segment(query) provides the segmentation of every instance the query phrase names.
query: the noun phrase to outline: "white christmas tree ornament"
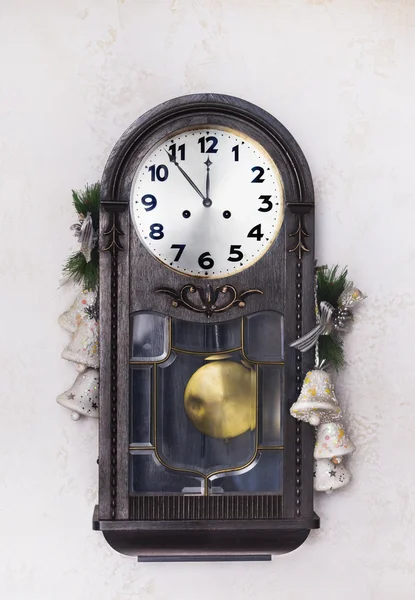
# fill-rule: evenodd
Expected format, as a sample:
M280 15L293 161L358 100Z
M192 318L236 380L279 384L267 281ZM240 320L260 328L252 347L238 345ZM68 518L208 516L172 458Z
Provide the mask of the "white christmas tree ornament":
M74 421L79 420L81 415L97 418L99 416L98 409L99 373L97 369L88 369L84 372L79 374L71 388L66 391L57 397L57 402L71 411L71 417Z

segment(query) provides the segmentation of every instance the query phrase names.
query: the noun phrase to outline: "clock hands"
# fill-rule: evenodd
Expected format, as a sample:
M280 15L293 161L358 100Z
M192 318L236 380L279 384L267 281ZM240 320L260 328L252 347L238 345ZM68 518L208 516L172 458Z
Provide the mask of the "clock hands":
M199 195L203 200L203 205L207 207L211 206L212 202L208 197L210 185L209 173L209 169L211 162L209 159L203 164L207 165L206 193L206 198L205 196L189 176L181 167L178 162L174 154L172 152L171 154L165 149L170 161L177 167L180 172L189 183L192 187Z
M190 184L193 188L202 198L205 202L205 197L203 193L201 192L197 186L187 174L180 166L177 161L174 154L170 154L167 150L165 150L169 157L171 163L172 161L181 173Z
M210 160L209 156L208 158L204 164L205 164L207 168L206 177L206 196L203 201L203 205L207 207L211 206L212 202L209 196L210 194L210 168L211 164L213 164Z

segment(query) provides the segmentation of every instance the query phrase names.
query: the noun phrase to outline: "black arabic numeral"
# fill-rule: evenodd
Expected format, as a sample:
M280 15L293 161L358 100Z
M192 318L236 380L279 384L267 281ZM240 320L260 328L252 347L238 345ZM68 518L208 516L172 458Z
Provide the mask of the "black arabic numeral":
M171 245L171 249L178 249L178 251L175 258L172 260L177 261L179 261L182 255L186 245L182 244L173 244L175 245Z
M247 237L255 238L258 241L260 241L264 235L261 231L261 224L258 224L251 229L247 235Z
M157 205L157 201L155 196L150 194L146 194L142 197L141 201L145 208L145 211L150 211L154 209Z
M202 153L217 153L218 151L216 148L218 142L217 138L212 136L205 137L203 137L199 138L198 143L200 144ZM206 143L210 143L211 144L207 149L206 144Z
M214 264L214 262L209 252L205 252L200 255L200 256L198 260L198 263L201 268L205 269L209 269L213 268Z
M169 172L167 166L163 164L157 166L155 165L151 165L148 169L151 175L151 181L155 181L156 179L161 182L165 181L168 177Z
M163 238L164 234L163 230L164 228L162 224L158 223L153 223L150 227L150 231L149 235L151 239L155 240L159 240Z
M266 205L258 208L258 211L263 212L268 212L273 208L273 204L270 200L271 196L269 195L262 195L258 197L260 198L258 199L262 200L262 205Z
M176 144L174 142L168 149L170 153L175 157L173 158L177 158L177 152L179 155L180 160L184 161L185 159L185 144L182 144L176 148Z
M265 172L263 168L259 166L255 166L254 168L253 166L251 170L254 174L257 170L258 172L258 173L251 182L254 183L262 183L266 180L262 178Z
M232 152L234 152L234 158L235 162L239 161L239 145L237 145L232 148Z
M241 245L231 245L230 248L230 255L228 259L226 260L233 262L238 262L242 260L243 258L243 253L239 250L241 247ZM230 256L233 255L235 256Z

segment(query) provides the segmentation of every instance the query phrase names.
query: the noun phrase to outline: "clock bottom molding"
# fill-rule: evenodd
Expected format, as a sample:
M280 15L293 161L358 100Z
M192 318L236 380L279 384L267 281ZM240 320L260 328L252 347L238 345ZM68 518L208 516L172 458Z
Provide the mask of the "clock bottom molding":
M269 560L270 555L288 553L302 545L307 538L311 529L319 528L319 517L315 514L309 518L249 520L152 521L110 520L99 520L98 509L96 506L93 519L93 528L102 532L106 540L111 547L122 554L137 557L139 561L156 561L247 560Z

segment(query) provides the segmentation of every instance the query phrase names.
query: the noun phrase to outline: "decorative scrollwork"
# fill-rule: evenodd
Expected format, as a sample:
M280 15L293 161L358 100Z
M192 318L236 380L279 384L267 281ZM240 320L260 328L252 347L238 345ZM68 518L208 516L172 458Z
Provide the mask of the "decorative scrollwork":
M306 231L303 225L302 215L300 214L298 217L298 226L295 232L288 235L291 237L298 236L297 244L293 248L288 250L290 253L298 251L298 257L301 261L303 251L304 252L308 252L310 251L305 244L304 238L309 237L309 235Z
M101 250L104 252L109 251L113 254L118 250L120 251L125 250L118 237L125 235L117 226L117 216L116 212L112 212L112 223L107 231L103 232L103 236L111 236L108 245Z
M156 290L156 292L166 294L172 298L171 305L175 308L181 306L186 308L195 312L205 313L208 318L215 313L223 312L234 307L244 308L246 304L245 300L249 295L258 294L264 295L262 291L258 289L252 289L239 293L234 286L227 284L213 288L210 284L205 288L189 284L182 287L180 291L176 291L170 288L161 288Z

